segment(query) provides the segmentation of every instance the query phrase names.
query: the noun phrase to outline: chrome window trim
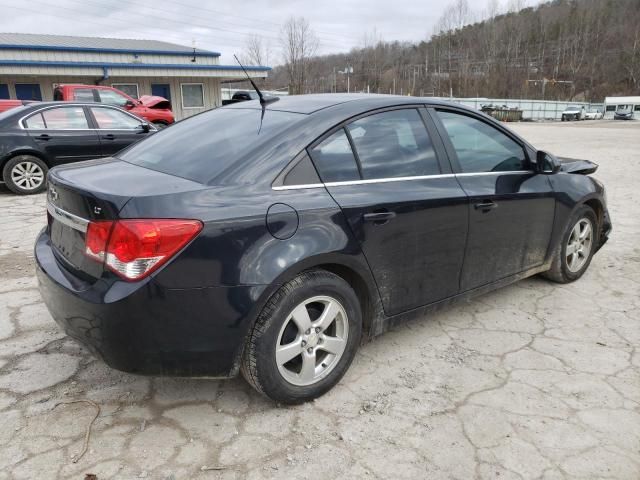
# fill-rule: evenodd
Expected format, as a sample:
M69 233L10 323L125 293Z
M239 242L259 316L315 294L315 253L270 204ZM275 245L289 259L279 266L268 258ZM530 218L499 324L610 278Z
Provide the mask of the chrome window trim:
M67 107L72 107L107 108L116 110L129 116L143 123L148 123L152 129L157 130L152 124L118 107L97 102L85 103L69 103L69 104L61 102L61 105L51 105L45 106L37 110L31 112L25 115L18 120L18 125L21 130L47 130L47 128L44 129L30 128L24 126L23 122L28 118L49 109ZM111 129L89 128L84 128L80 129L51 129L57 131L99 131L106 130L131 132L136 130L134 129Z
M521 174L532 174L537 172L530 170L522 170L520 171L481 172L459 173L439 174L420 176L398 177L345 181L329 182L313 184L300 185L272 186L272 190L279 191L318 188L327 187L350 186L367 184L388 183L404 181L409 181L433 179L480 176L512 175Z
M86 232L90 222L85 219L70 213L54 205L47 201L47 210L52 216L54 218L65 225L82 232Z

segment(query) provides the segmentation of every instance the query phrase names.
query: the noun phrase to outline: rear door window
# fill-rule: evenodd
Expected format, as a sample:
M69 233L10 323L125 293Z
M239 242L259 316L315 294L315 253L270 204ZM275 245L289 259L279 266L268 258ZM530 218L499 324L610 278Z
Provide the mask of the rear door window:
M435 151L426 129L425 125L416 109L401 109L374 114L355 121L347 126L351 136L361 166L363 180L433 175L439 174L440 170Z
M321 177L324 182L351 181L360 179L357 164L348 138L344 129L340 129L309 150L309 153Z
M83 107L59 107L46 110L41 113L48 129L71 130L84 129L88 129L89 127Z
M24 122L24 126L29 129L45 129L46 127L43 117L41 113L36 114L31 116L27 118Z

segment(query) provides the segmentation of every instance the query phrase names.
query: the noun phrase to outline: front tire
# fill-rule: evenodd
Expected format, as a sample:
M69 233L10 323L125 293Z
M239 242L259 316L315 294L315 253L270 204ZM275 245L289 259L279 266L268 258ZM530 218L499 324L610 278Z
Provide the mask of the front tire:
M588 268L596 249L596 242L599 237L598 224L596 214L590 207L583 205L572 216L568 223L560 243L555 250L550 270L541 275L557 283L570 283L580 278Z
M309 401L322 395L332 388L342 377L349 367L354 357L361 338L362 318L359 300L353 290L344 279L324 270L315 270L302 273L279 289L271 298L260 314L249 336L243 356L241 371L246 380L259 392L278 402L293 404Z
M42 192L45 188L48 168L44 161L37 157L30 155L19 155L8 160L3 169L3 178L8 188L14 193L24 195Z

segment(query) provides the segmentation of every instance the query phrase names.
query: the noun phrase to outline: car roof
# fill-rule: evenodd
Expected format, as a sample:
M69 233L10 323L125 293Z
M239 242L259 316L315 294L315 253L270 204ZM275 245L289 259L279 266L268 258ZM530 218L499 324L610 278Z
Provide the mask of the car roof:
M272 103L267 106L267 110L282 111L304 114L312 114L325 109L348 103L352 103L354 107L363 109L384 107L386 105L417 104L424 103L448 105L461 105L430 97L420 97L379 94L351 93L331 94L282 95L277 102ZM250 101L230 105L223 108L260 108L259 101Z

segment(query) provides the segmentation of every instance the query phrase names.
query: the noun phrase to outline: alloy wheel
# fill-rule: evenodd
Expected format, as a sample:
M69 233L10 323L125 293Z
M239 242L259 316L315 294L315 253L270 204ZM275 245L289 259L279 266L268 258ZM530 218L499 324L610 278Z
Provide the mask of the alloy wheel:
M37 163L30 161L24 161L16 164L11 170L11 178L14 184L21 189L29 191L38 189L44 181L45 177L43 170Z
M566 248L566 258L567 268L573 273L579 272L588 260L590 255L593 243L593 229L591 221L586 218L581 218L576 224L572 230L569 237Z
M308 299L297 305L289 315L280 330L277 340L275 358L279 372L286 381L297 386L305 386L314 384L327 376L338 364L346 348L349 329L348 318L344 308L337 299L327 296L317 296Z

